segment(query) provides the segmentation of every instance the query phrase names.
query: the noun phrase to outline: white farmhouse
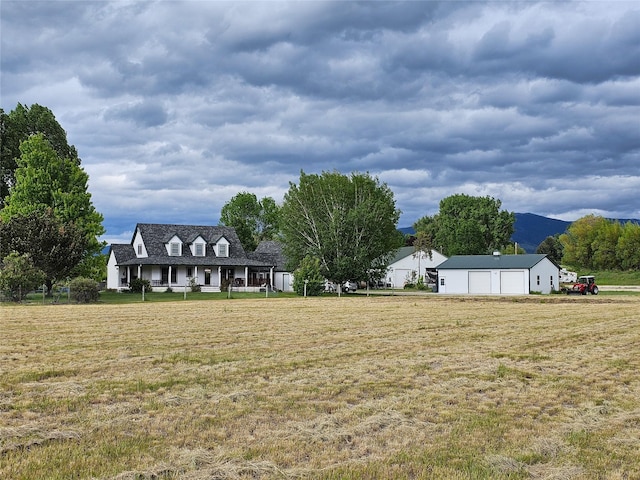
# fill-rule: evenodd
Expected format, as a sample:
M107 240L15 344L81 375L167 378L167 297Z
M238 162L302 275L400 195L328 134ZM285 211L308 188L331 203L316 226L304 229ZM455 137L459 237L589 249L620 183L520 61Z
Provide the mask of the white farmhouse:
M505 295L518 295L536 292L547 294L554 290L559 289L559 275L560 267L544 254L502 255L497 252L492 255L462 255L452 256L438 266L438 292L442 294L482 294Z
M278 277L284 287L289 283L283 274L277 277L276 271L283 263L280 253L276 245L262 245L254 252L246 254L234 229L230 227L139 223L129 244L111 244L107 266L107 288L119 290L128 289L132 279L139 278L149 280L153 291L163 291L169 288L182 289L193 283L200 285L203 292L217 292L229 285L239 290L258 291L267 287L276 288L275 282Z

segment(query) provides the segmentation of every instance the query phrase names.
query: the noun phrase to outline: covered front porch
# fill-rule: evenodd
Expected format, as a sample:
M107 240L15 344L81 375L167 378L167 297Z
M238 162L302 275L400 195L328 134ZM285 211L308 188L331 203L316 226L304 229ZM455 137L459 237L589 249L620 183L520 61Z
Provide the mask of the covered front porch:
M273 289L273 267L257 266L213 266L191 265L147 265L140 264L119 266L119 290L127 290L132 279L141 278L149 281L153 291L162 292L168 289L177 290L189 289L195 285L199 286L202 292L216 292L227 291L230 287L233 291L256 292L268 287Z

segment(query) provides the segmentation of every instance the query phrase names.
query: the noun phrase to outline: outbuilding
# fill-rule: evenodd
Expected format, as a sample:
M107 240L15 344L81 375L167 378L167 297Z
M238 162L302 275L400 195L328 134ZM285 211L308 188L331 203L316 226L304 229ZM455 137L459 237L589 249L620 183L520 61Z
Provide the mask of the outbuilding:
M436 267L448 258L435 250L428 252L417 250L412 246L408 246L399 248L390 262L384 282L389 288L402 288L405 284L410 282L415 283L419 277L423 277L424 283L429 284L432 276L435 282L436 271Z
M516 295L528 294L534 292L548 294L559 288L559 275L560 267L544 254L504 255L497 252L492 255L458 255L450 257L438 266L438 293L445 294L471 294Z

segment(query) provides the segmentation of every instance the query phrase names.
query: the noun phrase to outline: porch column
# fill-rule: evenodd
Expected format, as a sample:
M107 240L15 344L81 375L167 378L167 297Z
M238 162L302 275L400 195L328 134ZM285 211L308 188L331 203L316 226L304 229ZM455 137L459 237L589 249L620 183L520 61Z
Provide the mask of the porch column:
M271 287L274 287L274 277L273 279L274 266L270 267L270 281Z
M172 284L171 282L172 274L172 267L173 266L169 265L168 270L168 287L170 288Z
M196 264L194 272L195 274L196 284L199 284L198 273L198 268Z
M142 266L140 263L138 266L138 279L141 279L142 277L141 272Z
M245 266L245 278L244 283L245 287L248 287L248 281L249 279L248 274L249 270L248 266Z
M129 266L127 266L127 284L129 285L131 281L131 267Z
M221 266L219 266L218 269L218 285L221 291L222 291L222 283L221 281L222 277L221 270Z

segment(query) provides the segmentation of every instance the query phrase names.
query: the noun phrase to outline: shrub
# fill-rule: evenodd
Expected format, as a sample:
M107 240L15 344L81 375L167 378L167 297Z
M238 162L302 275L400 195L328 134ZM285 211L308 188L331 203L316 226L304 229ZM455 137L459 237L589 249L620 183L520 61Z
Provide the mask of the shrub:
M201 285L198 284L196 278L192 277L189 282L189 287L190 285L191 292L201 292Z
M71 298L78 303L86 303L97 302L100 296L98 283L93 279L82 277L77 277L71 281L69 286Z
M131 280L129 285L131 293L142 293L143 287L145 292L149 292L152 290L150 280L140 278L136 278Z
M405 278L405 283L403 288L406 289L412 289L416 288L417 274L415 270L411 270L413 271L408 272Z
M305 289L305 280L307 280L306 287L306 292L307 296L320 296L324 291L324 284L325 280L320 271L320 263L319 259L306 256L302 261L298 269L294 270L294 278L293 287L295 292L299 295L304 295Z
M12 252L3 259L0 265L0 291L2 295L14 301L18 302L23 300L28 292L43 284L45 280L45 274L41 270L34 266L30 256L26 254L21 255L16 252Z

